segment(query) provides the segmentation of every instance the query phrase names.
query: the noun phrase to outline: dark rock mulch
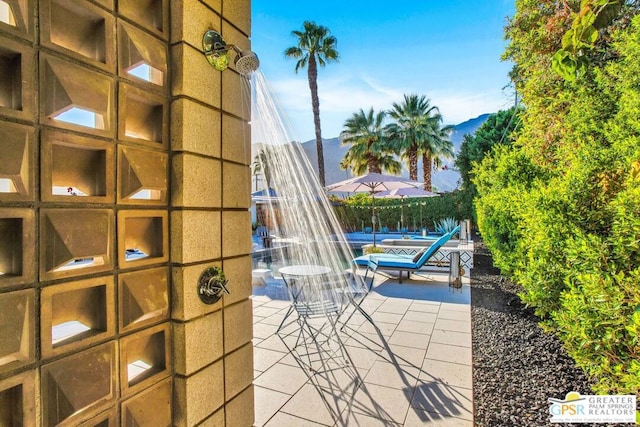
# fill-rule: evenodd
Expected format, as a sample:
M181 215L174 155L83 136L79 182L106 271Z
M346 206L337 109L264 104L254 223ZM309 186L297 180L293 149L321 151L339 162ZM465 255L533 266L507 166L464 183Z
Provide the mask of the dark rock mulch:
M502 276L493 265L490 253L480 239L476 238L471 293L472 316L473 376L474 387L475 425L484 427L505 426L553 426L570 424L550 424L548 398L563 399L568 392L575 391L584 394L593 394L588 379L567 354L556 337L542 331L538 325L539 320L530 309L524 306L517 295L522 288ZM575 424L583 427L588 424Z

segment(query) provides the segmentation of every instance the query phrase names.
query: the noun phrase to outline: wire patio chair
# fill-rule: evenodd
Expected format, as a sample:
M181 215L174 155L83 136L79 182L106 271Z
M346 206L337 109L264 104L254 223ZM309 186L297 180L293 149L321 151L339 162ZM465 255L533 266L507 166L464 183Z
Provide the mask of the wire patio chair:
M362 308L362 303L371 291L373 287L375 276L378 266L378 259L372 256L368 260L366 269L363 277L355 273L358 264L354 264L353 280L350 281L350 291L349 296L354 309L343 323L342 330L355 313L360 312L374 327L375 325L370 315Z
M345 277L340 274L309 275L303 276L282 274L285 283L291 299L291 305L280 325L277 332L289 350L303 353L307 358L309 362L308 368L313 369L314 360L324 368L327 361L332 359L339 352L344 352L344 346L339 335L338 327L338 320L349 301L344 295ZM289 337L296 333L296 330L289 330L288 326L294 323L298 325L295 343L290 345ZM289 323L285 322L294 313L296 318ZM346 356L344 360L350 360Z

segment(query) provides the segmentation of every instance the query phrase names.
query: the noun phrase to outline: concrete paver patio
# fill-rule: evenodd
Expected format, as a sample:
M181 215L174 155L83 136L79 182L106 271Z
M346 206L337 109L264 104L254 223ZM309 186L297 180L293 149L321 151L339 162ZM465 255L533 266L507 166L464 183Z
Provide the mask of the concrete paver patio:
M281 282L271 281L265 286L254 287L253 303L254 319L254 360L255 426L338 426L349 425L372 426L473 426L473 418L470 295L468 279L459 290L449 287L447 273L422 271L399 284L396 276L378 272L373 290L364 301L363 308L373 319L375 327L357 312L340 332L341 346L333 340L318 350L307 348L308 352L288 351L296 337L296 322L275 333L290 305L284 286Z

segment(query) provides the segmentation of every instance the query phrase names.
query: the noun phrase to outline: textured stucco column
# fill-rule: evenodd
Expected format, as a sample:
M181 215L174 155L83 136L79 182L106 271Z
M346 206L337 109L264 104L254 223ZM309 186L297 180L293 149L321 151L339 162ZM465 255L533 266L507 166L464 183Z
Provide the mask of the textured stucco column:
M171 143L171 208L172 320L174 343L174 424L179 426L204 425L250 426L253 422L253 372L251 290L250 168L250 100L242 97L248 94L248 81L233 70L233 66L222 72L211 67L202 53L202 36L209 28L220 32L227 43L249 48L250 22L250 0L171 0L171 62L172 66ZM229 280L228 286L230 293L214 305L207 305L200 301L196 292L196 283L201 272L211 265L221 267Z

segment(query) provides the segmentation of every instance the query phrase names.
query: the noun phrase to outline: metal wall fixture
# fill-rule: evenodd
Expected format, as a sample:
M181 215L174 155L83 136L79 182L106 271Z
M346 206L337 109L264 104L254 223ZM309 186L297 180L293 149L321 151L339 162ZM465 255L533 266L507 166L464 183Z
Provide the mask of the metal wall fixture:
M260 63L257 55L252 51L244 51L234 45L226 43L218 32L214 30L207 30L203 36L203 52L209 63L218 71L223 71L228 68L230 61L230 50L233 50L236 54L234 61L235 68L241 75L247 76L258 69Z
M213 304L222 298L223 294L229 294L226 284L228 283L223 271L219 268L214 266L206 269L201 273L197 283L197 289L198 295L202 302L206 304Z

